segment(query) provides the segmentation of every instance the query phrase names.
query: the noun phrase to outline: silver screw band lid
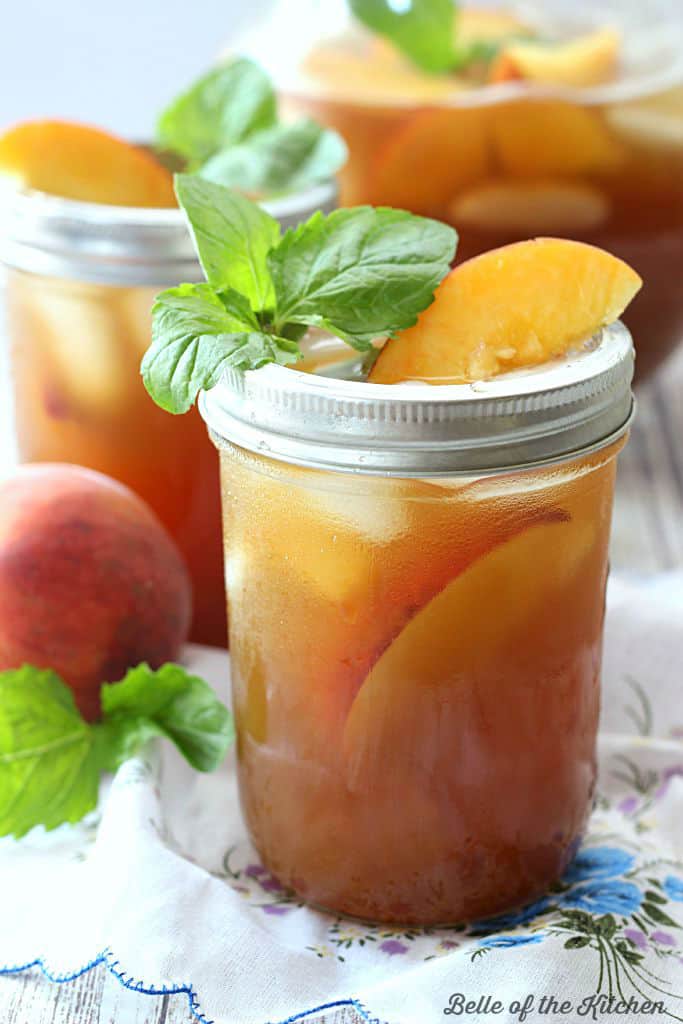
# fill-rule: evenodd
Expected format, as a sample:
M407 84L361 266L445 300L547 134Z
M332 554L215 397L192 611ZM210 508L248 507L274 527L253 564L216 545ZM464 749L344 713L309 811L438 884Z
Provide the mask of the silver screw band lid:
M204 279L182 211L178 209L135 208L80 202L33 191L2 188L0 192L0 262L14 268L44 275L122 286L150 285L167 286L183 282L198 282ZM262 202L262 206L286 228L295 226L318 210L330 212L337 206L337 181L329 180L305 191Z
M218 446L225 441L280 460L322 469L402 476L461 473L490 473L563 460L610 443L626 431L634 410L631 386L634 363L633 341L627 329L619 322L604 329L576 355L529 371L509 373L489 381L451 385L406 384L385 385L339 380L272 365L244 373L229 370L216 387L200 396L200 409Z

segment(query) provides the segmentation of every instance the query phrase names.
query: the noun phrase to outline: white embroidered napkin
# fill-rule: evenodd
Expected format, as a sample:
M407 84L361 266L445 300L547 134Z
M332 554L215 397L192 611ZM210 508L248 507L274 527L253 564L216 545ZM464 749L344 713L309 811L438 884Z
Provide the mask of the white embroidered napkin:
M39 966L54 980L68 980L101 961L126 984L150 993L185 991L197 1019L222 1024L277 1024L310 1018L323 1008L352 1004L363 1018L387 1024L434 1024L446 1015L502 1021L592 1019L623 1006L619 1020L642 1020L642 1013L683 1018L683 573L672 573L648 579L613 579L609 591L600 754L600 796L584 846L557 891L520 912L462 929L395 929L349 921L308 909L280 888L251 851L240 819L232 758L213 776L198 776L165 744L126 764L107 788L100 813L76 828L64 827L48 835L37 830L20 842L0 841L0 964L5 972ZM225 654L189 647L189 663L227 696L228 662Z

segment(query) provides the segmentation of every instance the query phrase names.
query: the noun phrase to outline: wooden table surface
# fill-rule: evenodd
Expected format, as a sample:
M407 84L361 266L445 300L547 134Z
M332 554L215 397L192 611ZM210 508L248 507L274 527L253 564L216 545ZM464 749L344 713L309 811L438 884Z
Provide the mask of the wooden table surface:
M683 566L683 348L658 375L640 389L638 395L638 414L629 444L621 456L614 519L611 564L615 570L630 569L647 573ZM152 997L127 991L105 968L99 967L90 971L78 980L67 984L51 984L37 971L0 978L0 1024L192 1024L196 1019L190 1014L185 996ZM347 1009L315 1018L316 1024L362 1024L361 1018L353 1011Z

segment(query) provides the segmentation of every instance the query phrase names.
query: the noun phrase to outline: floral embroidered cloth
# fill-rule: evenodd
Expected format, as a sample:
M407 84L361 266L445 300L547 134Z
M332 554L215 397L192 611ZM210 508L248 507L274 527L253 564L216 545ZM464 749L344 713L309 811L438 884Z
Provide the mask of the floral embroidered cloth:
M599 796L584 845L559 885L542 899L516 913L462 927L425 930L367 926L308 909L292 898L261 865L246 841L239 814L232 760L216 776L196 776L165 746L127 763L114 779L97 816L77 827L0 843L0 964L6 972L37 966L55 980L67 980L102 961L126 984L151 993L185 991L196 1018L221 1024L275 1024L313 1018L325 1008L353 1006L361 1018L387 1024L435 1024L446 1016L496 1021L597 1019L614 1012L620 1020L683 1019L683 573L672 573L644 580L612 579L608 600ZM227 658L195 647L187 653L192 664L226 692Z

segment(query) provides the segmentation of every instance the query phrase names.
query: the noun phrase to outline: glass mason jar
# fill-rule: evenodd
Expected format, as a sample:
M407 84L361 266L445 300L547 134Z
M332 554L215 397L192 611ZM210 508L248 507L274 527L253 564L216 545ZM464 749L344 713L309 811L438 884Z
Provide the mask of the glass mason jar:
M280 367L227 376L202 398L201 409L220 452L233 693L242 806L253 842L268 869L306 900L341 913L382 921L441 924L495 914L539 895L560 876L577 849L591 806L596 772L595 755L607 558L616 459L631 415L632 342L627 330L618 324L603 332L601 345L563 364L474 385L377 385L320 377Z
M178 283L204 280L182 213L176 209L136 209L84 203L36 193L18 193L6 198L0 211L0 259L6 266L7 327L11 352L17 445L20 461L69 461L106 473L132 488L152 506L176 541L190 569L195 597L191 640L224 646L227 638L222 557L218 460L197 411L176 418L158 408L147 394L139 374L140 360L151 339L150 309L156 292ZM336 185L331 181L302 193L263 204L287 228L319 209L330 211L336 204Z
M426 74L413 67L386 42L369 34L350 18L348 0L283 0L245 43L278 81L282 100L294 115L306 114L337 129L348 142L350 157L341 174L341 204L369 203L395 206L450 222L460 231L458 261L503 244L543 234L584 240L613 252L634 267L647 283L624 317L639 345L638 374L643 377L658 365L683 337L683 57L683 15L680 0L581 0L493 1L485 6L515 14L548 37L571 37L599 26L614 25L623 32L619 75L612 83L588 88L564 88L520 82L478 86L468 79Z

